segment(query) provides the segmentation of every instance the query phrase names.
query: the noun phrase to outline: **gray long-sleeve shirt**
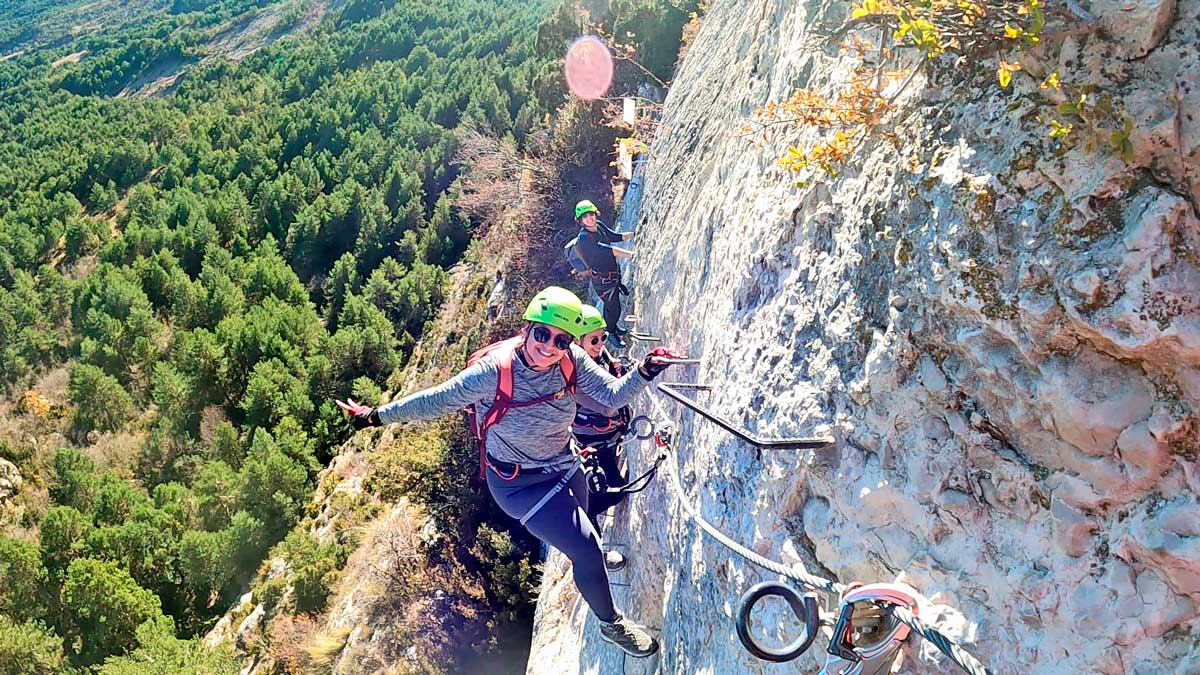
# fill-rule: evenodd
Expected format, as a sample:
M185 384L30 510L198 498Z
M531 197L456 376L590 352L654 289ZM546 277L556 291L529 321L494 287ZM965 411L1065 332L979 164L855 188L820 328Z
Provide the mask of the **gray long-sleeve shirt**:
M574 460L569 450L570 428L576 412L576 401L572 395L538 405L522 408L510 408L502 420L487 430L486 446L489 454L499 460L530 467L539 466L557 468L569 466ZM495 396L499 367L496 357L490 354L443 383L379 407L378 412L381 421L389 423L438 417L474 404L480 419L488 413ZM571 345L571 352L576 368L576 386L578 391L605 407L618 408L627 404L650 383L634 370L620 378L615 378L593 360L577 345ZM518 402L537 399L562 390L566 383L558 366L543 372L532 370L516 354L513 359L513 400Z

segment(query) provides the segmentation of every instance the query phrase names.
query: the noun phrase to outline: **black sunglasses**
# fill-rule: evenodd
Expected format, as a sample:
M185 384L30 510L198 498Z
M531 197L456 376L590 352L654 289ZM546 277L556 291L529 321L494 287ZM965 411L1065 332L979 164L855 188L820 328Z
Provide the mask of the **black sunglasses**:
M535 325L532 331L532 335L535 341L545 344L551 342L552 335L550 329L543 325ZM569 349L572 342L571 337L564 333L559 333L553 336L553 346L558 349L564 351Z
M604 332L601 336L594 336L588 339L588 345L594 346L602 343L607 340L608 336L608 332Z

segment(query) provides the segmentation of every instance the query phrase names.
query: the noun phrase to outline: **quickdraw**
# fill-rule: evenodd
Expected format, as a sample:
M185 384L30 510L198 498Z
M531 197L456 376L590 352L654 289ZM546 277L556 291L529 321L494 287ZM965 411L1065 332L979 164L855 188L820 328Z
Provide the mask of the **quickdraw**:
M911 628L896 618L894 607L905 607L916 617L918 611L917 592L905 584L876 583L859 587L849 591L842 597L838 617L828 649L826 664L819 675L882 675L891 671L901 645L911 635ZM859 611L858 604L867 605L866 612Z
M643 441L653 437L656 447L660 448L653 464L638 476L618 488L609 487L603 470L595 459L595 448L581 446L575 440L571 440L571 448L580 459L583 470L587 477L589 490L596 494L621 495L632 495L647 489L658 474L663 462L667 460L666 449L671 443L671 426L658 427L650 418L640 415L629 421L629 428L634 434L634 440Z

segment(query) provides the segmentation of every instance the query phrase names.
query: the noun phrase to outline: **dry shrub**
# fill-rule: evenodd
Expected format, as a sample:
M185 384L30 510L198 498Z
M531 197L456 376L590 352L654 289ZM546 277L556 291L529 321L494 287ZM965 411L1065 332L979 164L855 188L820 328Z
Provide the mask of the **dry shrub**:
M377 521L372 550L382 551L383 559L371 565L372 574L392 603L399 606L407 604L416 588L418 577L424 572L422 564L425 558L422 548L421 533L427 519L416 509L401 505L388 516Z
M454 204L477 224L476 237L481 242L480 261L490 267L508 268L511 272L524 270L528 248L520 243L543 240L553 229L546 198L548 187L556 182L556 167L547 158L521 152L511 139L502 139L484 132L471 122L461 126L458 131L459 147L454 160L467 169L461 183L462 192Z
M282 611L269 624L267 634L267 653L276 663L283 672L292 675L301 675L312 672L313 660L306 646L313 640L316 632L316 623L306 614L292 615Z
M586 198L595 202L609 221L615 212L609 175L617 131L606 124L603 103L571 99L555 115L550 128L523 152L511 142L491 136L472 126L459 131L460 148L455 161L463 166L462 195L455 205L477 223L478 261L489 270L504 269L511 300L519 308L539 288L554 284L582 289L584 283L571 277L561 248L576 232L571 210L576 201Z
M201 416L199 426L199 435L202 442L206 444L211 444L218 426L223 422L230 421L222 406L212 405L204 407L201 412Z
M463 664L463 657L488 642L493 614L479 578L466 570L448 541L430 543L436 536L430 529L430 518L403 500L400 505L370 525L362 551L371 553L371 558L362 560L364 570L377 589L372 602L370 625L377 626L370 653L353 656L356 662L375 659L396 664L400 672L439 672L451 664ZM347 568L347 576L354 575L355 569Z
M91 435L91 444L83 448L84 453L94 460L103 469L112 471L125 478L133 478L133 468L137 463L143 447L147 442L148 436L146 432L126 427L126 429L116 432L96 433Z
M322 673L330 672L338 656L346 646L347 640L353 629L347 626L323 631L314 636L308 648L309 664L309 672Z

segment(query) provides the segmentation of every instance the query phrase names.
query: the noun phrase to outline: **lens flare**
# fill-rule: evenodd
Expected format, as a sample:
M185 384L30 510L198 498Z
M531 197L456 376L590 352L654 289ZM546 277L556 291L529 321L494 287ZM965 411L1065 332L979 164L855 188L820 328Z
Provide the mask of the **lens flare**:
M608 90L612 82L614 71L613 59L606 45L597 36L585 36L576 40L570 47L565 58L565 76L568 87L573 94L585 100L592 100L602 97Z

